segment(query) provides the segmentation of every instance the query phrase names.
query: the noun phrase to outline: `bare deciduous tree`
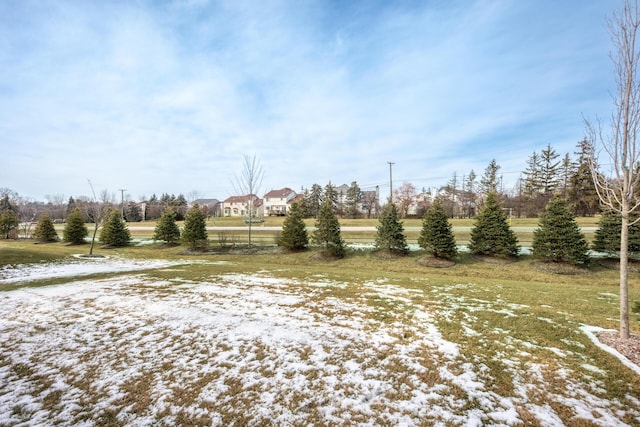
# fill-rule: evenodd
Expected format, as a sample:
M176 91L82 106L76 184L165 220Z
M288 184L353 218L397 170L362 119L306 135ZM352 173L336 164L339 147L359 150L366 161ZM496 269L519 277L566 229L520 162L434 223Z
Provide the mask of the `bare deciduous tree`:
M610 55L613 63L616 86L613 96L614 109L611 116L610 131L604 132L599 121L594 124L586 119L586 129L591 148L589 163L592 175L600 201L606 207L621 215L622 219L622 229L620 239L620 338L629 339L628 266L628 238L631 213L637 210L640 205L640 199L635 191L640 183L640 147L637 143L637 137L640 130L640 83L637 72L640 53L636 44L636 37L640 23L637 0L626 0L621 11L615 12L607 22L613 45L613 50ZM607 157L611 168L609 175L600 173L597 160L602 150Z
M255 155L252 157L244 154L243 159L243 165L240 174L235 176L235 181L233 184L234 190L242 196L248 196L248 208L249 212L248 223L248 243L251 247L251 236L252 226L255 216L255 208L254 204L262 183L264 176L264 171L259 161Z

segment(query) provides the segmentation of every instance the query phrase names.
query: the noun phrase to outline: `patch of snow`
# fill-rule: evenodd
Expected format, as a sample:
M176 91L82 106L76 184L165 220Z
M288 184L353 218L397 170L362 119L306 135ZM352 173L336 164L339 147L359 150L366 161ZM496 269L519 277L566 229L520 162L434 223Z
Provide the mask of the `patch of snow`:
M582 325L580 328L595 345L605 351L616 357L626 366L640 376L640 367L632 362L619 352L615 349L604 344L599 341L595 334L595 333L605 331L605 329L598 327L586 325Z
M159 269L192 263L192 261L148 260L138 260L119 258L89 257L77 258L79 259L50 263L17 265L0 268L0 284L16 283L55 278L85 276L93 274L124 272Z

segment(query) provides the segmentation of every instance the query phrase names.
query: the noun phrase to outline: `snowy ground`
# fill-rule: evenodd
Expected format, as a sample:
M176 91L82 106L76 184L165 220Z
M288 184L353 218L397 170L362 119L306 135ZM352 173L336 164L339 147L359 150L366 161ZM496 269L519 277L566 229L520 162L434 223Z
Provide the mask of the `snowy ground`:
M83 261L0 270L0 284L32 279L61 276L59 285L26 288L0 293L0 426L69 425L366 425L465 425L565 425L566 421L604 426L640 425L640 399L636 396L608 398L601 381L607 374L585 351L579 340L567 340L567 350L519 340L504 330L480 331L479 312L516 316L527 307L477 299L461 299L445 287L433 292L397 287L385 281L358 284L359 293L340 293L352 284L331 282L320 277L304 281L280 279L269 275L216 274L201 283L180 279L181 262ZM471 360L461 344L444 339L437 322L460 319L461 339L488 340L504 354L499 373L490 359ZM124 273L102 280L63 279L71 270L75 276L103 270L108 265ZM161 280L137 271L146 268L172 269L175 279ZM497 375L507 377L509 387L495 387ZM581 359L580 373L564 359ZM563 387L547 385L551 377L558 378ZM553 325L552 319L535 320Z

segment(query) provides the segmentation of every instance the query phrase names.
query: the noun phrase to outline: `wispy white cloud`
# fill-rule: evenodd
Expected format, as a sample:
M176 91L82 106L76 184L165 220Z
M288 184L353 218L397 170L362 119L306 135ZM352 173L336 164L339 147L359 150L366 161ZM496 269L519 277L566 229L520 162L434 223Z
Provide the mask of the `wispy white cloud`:
M99 188L127 187L134 197L155 192L185 193L195 189L208 196L223 198L232 192L231 179L241 165L243 154L256 154L266 169L265 188L310 186L314 182L385 184L388 161L394 161L398 179L419 179L428 186L444 183L441 177L482 171L493 157L508 171L523 169L528 154L551 143L559 152L571 152L583 134L582 115L606 115L610 82L608 39L602 21L613 6L598 2L507 2L498 0L470 2L348 2L211 2L207 1L78 3L74 2L10 2L0 6L0 127L0 141L10 148L8 165L0 170L0 184L34 197L55 193L74 195L87 193L86 178L91 177Z

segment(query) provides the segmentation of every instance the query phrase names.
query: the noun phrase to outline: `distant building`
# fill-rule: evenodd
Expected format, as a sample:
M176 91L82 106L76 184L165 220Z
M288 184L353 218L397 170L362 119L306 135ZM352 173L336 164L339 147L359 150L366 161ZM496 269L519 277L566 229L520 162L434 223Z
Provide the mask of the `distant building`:
M247 217L251 216L255 217L263 215L263 201L255 195L251 194L250 195L238 196L231 196L222 202L222 212L225 217L232 217L236 216ZM252 206L254 212L249 213Z
M212 198L214 199L199 199L195 200L189 205L190 207L196 204L204 211L207 216L220 216L222 211L222 203L218 199Z
M285 216L288 210L288 206L296 197L295 191L287 187L277 190L272 190L265 194L263 200L265 214L271 216Z

